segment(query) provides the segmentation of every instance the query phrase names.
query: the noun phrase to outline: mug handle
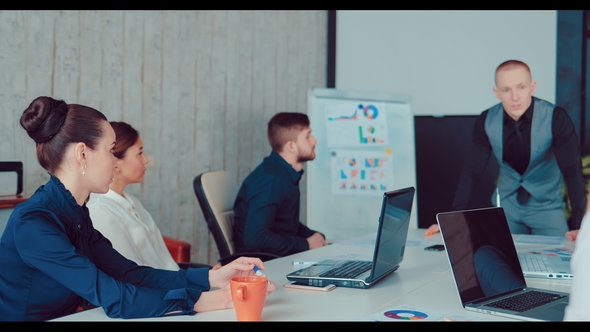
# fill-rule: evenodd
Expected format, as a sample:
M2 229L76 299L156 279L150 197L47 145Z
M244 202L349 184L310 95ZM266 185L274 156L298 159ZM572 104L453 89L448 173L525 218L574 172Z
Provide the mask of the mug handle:
M240 285L236 290L237 299L240 301L246 301L246 297L247 291L246 292L247 287L244 285Z

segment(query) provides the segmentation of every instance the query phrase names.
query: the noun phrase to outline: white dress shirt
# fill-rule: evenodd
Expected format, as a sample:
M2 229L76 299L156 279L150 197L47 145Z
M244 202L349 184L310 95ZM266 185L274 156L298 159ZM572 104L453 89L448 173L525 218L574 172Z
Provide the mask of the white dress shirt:
M112 190L110 190L105 194L91 194L87 205L94 228L101 232L106 238L110 240L114 248L125 257L141 265L168 270L179 270L179 266L172 258L166 246L161 234L149 212L144 208L138 199L123 191L124 197Z
M590 258L590 213L586 213L582 221L579 233L575 241L575 249L572 255L571 262L571 269L574 276L570 293L569 303L565 310L564 321L590 321Z

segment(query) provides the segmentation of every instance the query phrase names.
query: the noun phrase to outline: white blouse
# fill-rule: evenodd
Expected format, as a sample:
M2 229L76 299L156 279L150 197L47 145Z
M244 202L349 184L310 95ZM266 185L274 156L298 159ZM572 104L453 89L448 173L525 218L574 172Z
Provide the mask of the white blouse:
M161 234L149 212L144 208L138 199L124 192L124 197L112 190L110 190L105 194L91 194L87 205L94 228L101 232L106 238L110 240L114 248L125 257L141 265L168 270L179 270L179 266L172 258L166 246Z

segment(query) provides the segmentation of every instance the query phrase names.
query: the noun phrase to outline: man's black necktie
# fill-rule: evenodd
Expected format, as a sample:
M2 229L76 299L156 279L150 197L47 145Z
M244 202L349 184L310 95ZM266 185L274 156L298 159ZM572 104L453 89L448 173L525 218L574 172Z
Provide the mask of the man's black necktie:
M513 143L516 151L519 151L519 155L524 159L524 152L525 148L524 145L524 141L520 130L520 126L524 121L515 121L514 124L515 133L516 133L514 142ZM517 200L521 205L527 203L531 195L526 191L526 189L521 186L517 190ZM525 169L526 171L526 166Z

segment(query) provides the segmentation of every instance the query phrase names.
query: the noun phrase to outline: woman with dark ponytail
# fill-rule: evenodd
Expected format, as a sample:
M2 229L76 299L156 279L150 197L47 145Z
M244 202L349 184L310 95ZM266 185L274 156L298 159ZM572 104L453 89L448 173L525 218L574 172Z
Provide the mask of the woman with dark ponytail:
M102 307L109 317L132 318L161 316L167 314L185 314L233 307L229 290L229 279L239 275L253 275L253 266L265 267L259 259L243 257L217 270L202 268L174 271L166 271L138 265L120 255L106 238L93 228L85 203L90 193L106 193L113 179L116 162L113 152L116 142L115 132L103 114L95 109L82 105L70 104L48 97L37 97L21 115L20 124L35 142L39 163L50 173L50 180L42 186L25 202L18 205L10 217L0 240L0 321L47 320L69 314L88 303Z

